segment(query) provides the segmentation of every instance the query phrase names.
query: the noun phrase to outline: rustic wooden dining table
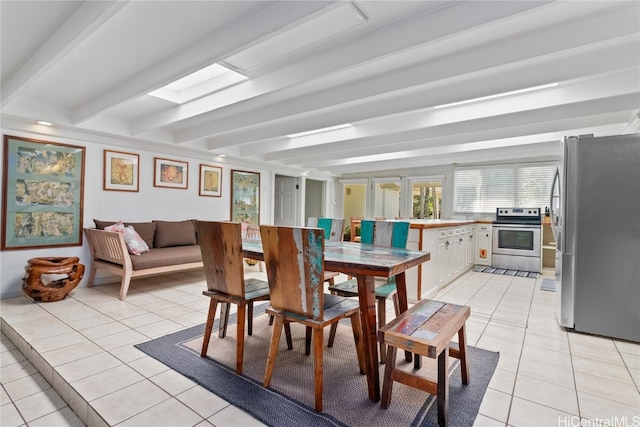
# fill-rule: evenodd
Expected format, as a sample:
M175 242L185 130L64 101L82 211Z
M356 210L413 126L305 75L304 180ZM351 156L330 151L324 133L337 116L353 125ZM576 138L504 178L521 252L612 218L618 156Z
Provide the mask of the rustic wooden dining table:
M325 241L324 258L324 265L326 270L340 272L357 278L359 303L364 342L368 391L369 398L376 403L380 400L380 382L378 364L377 326L375 288L375 277L389 278L395 276L400 312L406 311L408 306L405 271L429 260L431 256L428 252L377 246L350 242L334 241ZM263 250L260 240L243 239L243 257L264 261Z

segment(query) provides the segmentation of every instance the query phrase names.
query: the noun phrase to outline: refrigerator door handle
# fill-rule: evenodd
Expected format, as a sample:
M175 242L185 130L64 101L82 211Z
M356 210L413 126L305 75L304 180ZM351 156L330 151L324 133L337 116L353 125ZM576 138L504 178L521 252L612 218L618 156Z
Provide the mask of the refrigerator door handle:
M560 183L559 168L558 168L554 177L551 189L550 196L550 205L551 224L553 235L557 242L559 238L558 233L558 229L561 212L560 211L560 189Z

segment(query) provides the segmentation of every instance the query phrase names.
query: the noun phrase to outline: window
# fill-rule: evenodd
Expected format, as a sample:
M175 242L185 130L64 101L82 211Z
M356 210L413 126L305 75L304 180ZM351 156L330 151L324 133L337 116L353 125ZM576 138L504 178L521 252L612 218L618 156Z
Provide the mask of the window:
M551 186L556 169L554 164L547 163L543 164L508 165L481 167L459 167L454 170L454 212L459 213L492 213L499 207L538 207L543 211L545 207L549 205Z
M400 216L401 190L401 183L399 178L392 179L373 179L374 197L374 218L380 218L393 219Z
M439 219L443 216L441 215L442 197L442 178L425 178L424 179L416 178L410 179L410 183L412 195L411 217L422 219L426 218L433 219Z

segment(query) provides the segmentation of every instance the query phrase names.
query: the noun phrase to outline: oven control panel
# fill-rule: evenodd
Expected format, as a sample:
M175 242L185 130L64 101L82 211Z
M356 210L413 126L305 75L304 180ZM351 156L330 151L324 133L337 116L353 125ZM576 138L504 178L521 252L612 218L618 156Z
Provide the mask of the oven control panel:
M496 213L496 219L495 223L506 224L540 224L541 220L541 208L497 208Z
M512 216L523 217L540 217L540 208L497 208L497 217L505 216L514 217Z

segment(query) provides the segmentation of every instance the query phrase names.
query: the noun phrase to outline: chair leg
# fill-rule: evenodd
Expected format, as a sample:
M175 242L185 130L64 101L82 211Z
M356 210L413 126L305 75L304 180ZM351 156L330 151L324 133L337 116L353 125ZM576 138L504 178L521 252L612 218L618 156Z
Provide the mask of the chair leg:
M243 366L244 334L245 336L245 325L246 307L244 303L238 304L237 321L237 341L236 364L236 374L242 374Z
M220 320L219 325L219 337L223 339L226 335L227 328L229 316L230 307L230 303L226 302L221 304Z
M334 342L338 324L336 323L331 324L330 328L330 332L328 342L328 347L333 347Z
M210 304L207 319L205 330L203 338L203 345L201 351L201 357L205 357L207 352L210 338L212 332L217 305L218 301L211 297Z
M284 321L283 317L279 316L275 320L275 324L272 331L272 334L265 372L265 375L263 383L263 387L269 387L274 368L280 339L283 326L284 326Z
M378 321L378 329L386 324L386 298L377 298L377 307L378 315L377 313ZM383 364L385 363L386 353L386 346L383 341L379 342L380 363Z
M350 317L352 326L358 361L359 368L362 375L366 374L366 364L364 352L364 345L362 335L362 330L360 316L358 312Z
M400 315L399 300L399 298L397 292L393 294L392 299L393 297L394 309L396 317Z
M323 336L323 328L316 328L313 332L314 354L314 374L315 396L315 407L316 411L321 412L323 408L323 347L324 343Z
M305 333L305 354L307 357L310 353L311 347L312 333L312 329L310 326L306 326Z
M288 350L292 350L293 348L291 332L290 326L290 322L285 322L284 325L285 334L287 346Z
M247 306L247 335L251 336L252 335L253 317L253 302L249 302Z

